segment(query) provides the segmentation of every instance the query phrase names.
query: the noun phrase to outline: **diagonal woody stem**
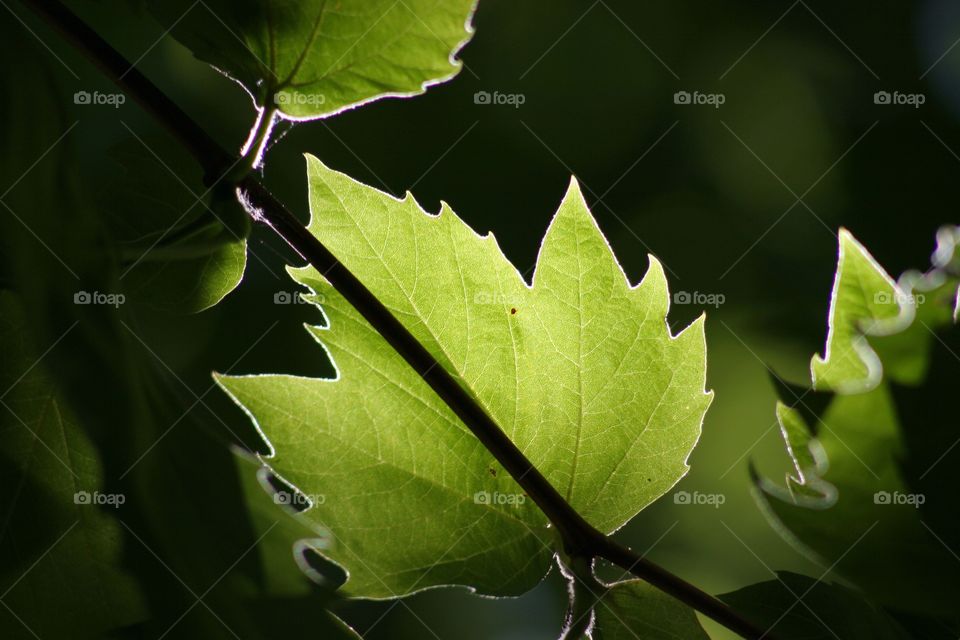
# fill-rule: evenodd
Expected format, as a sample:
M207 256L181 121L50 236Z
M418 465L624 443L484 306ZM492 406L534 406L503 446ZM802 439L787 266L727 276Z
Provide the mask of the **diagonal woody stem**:
M387 341L456 414L546 515L561 536L566 555L579 558L601 557L643 579L745 638L774 640L773 636L749 622L722 602L603 534L587 522L560 494L506 435L492 418L366 286L352 273L279 201L270 193L258 178L248 172L237 180L235 187L237 196L254 220L271 228L331 283L337 290ZM23 0L24 4L57 30L106 75L152 116L192 154L211 182L233 175L232 171L242 160L219 145L204 129L87 24L57 0Z

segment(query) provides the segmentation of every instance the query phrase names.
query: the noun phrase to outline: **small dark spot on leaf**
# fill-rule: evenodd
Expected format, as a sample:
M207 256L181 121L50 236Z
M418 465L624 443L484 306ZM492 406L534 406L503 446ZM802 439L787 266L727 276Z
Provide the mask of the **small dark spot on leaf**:
M511 314L515 314L517 313L517 309L515 308L511 308L510 312Z
M497 475L497 470L491 467L488 470L491 476L496 477Z

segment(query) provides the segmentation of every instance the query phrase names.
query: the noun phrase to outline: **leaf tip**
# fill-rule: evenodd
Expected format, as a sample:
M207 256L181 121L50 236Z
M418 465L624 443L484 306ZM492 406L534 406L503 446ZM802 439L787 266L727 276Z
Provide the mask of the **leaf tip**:
M669 287L664 268L660 260L652 254L647 253L648 267L646 272L641 280L634 288L654 287L659 290L662 290L665 297L665 307L663 311L665 316L669 310Z

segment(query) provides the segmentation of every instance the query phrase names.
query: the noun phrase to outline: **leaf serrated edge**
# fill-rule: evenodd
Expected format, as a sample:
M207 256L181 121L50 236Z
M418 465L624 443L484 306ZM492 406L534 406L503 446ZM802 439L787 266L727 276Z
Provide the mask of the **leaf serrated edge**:
M912 323L916 313L916 304L912 299L853 235L849 230L841 226L838 237L839 246L837 266L832 289L828 317L828 331L823 354L816 353L810 360L810 372L813 389L827 389L846 394L864 393L876 387L882 379L883 367L881 360L867 340L868 336L882 337L901 332ZM859 253L894 291L898 311L897 315L890 318L872 320L867 322L860 320L854 328L855 334L851 340L851 346L867 370L866 376L859 380L824 386L818 378L817 368L825 366L830 362L837 322L837 310L843 269L846 263L847 251L851 248Z

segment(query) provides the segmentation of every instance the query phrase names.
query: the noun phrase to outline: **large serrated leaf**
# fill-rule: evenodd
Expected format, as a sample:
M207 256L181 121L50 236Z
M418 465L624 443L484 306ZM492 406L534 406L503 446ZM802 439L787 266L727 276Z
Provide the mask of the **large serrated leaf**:
M631 286L594 221L574 180L545 237L531 286L501 253L492 235L478 236L445 205L437 216L426 214L410 196L400 201L310 160L311 231L335 253L474 397L574 507L599 529L613 532L682 478L712 395L705 392L705 347L702 318L675 337L665 323L669 300L665 276L655 258L640 285ZM308 512L333 532L335 547L327 554L350 569L349 591L363 596L390 597L436 584L470 584L485 593L514 594L532 587L547 569L550 537L540 512L426 384L319 274L308 268L291 272L323 305L328 324L310 329L328 351L340 373L336 381L283 376L223 377L220 382L255 418L277 454L270 466L305 493L326 497Z

